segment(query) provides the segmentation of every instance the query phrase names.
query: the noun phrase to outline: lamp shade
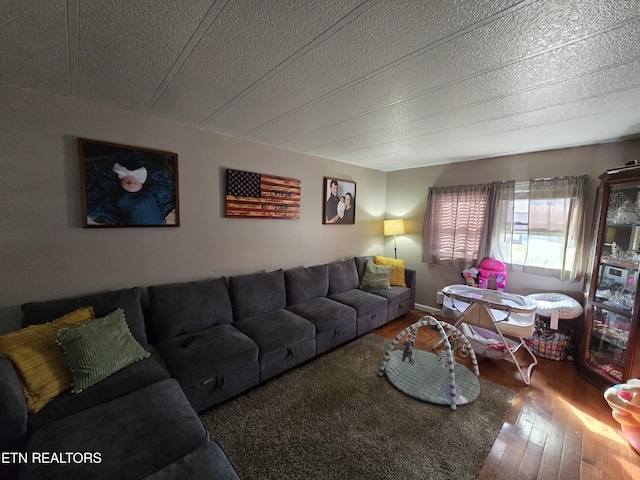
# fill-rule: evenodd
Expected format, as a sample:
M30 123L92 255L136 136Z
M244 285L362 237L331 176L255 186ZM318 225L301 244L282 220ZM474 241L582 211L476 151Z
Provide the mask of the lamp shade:
M403 219L393 219L389 220L384 220L384 236L397 235L401 235L405 233L404 224Z

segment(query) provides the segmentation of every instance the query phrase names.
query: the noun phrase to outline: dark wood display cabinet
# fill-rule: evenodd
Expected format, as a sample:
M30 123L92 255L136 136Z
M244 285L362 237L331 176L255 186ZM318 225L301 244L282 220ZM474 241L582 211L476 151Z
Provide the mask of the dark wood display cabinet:
M637 293L637 288L640 257L640 165L630 165L609 170L601 175L596 199L594 227L596 231L592 242L585 284L585 326L580 355L580 374L601 388L605 388L632 378L640 378L640 350L639 327L640 297Z

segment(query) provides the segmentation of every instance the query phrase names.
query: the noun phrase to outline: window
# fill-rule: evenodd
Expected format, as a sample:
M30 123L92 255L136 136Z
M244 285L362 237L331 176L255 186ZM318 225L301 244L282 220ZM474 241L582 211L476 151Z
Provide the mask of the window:
M515 183L515 192L513 208L514 215L513 230L513 236L511 244L511 263L520 267L524 265L527 253L528 228L529 188L529 183Z
M475 264L478 258L490 257L499 259L511 267L521 268L525 271L571 281L578 281L583 274L584 202L584 188L586 176L534 180L527 182L495 182L491 184L457 187L443 187L430 189L423 241L423 262L467 267Z

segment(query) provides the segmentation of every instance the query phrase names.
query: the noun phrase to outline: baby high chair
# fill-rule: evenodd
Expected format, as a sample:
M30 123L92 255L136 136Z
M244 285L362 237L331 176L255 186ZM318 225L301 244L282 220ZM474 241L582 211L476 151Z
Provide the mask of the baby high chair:
M478 288L485 289L489 288L489 280L492 275L495 278L496 290L505 291L507 290L506 283L506 265L502 262L495 259L487 258L481 262L478 271Z

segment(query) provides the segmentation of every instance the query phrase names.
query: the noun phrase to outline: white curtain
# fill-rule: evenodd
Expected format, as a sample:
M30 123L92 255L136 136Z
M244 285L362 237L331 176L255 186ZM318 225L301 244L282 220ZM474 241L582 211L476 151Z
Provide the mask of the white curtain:
M565 281L575 282L581 280L584 270L583 246L585 234L585 218L584 205L586 176L574 176L530 181L527 246L526 260L523 267L524 271L558 278Z
M479 258L481 260L485 258L494 258L501 261L511 268L512 260L512 244L514 229L515 180L501 182L494 182L491 187L485 220L485 233L480 247Z

